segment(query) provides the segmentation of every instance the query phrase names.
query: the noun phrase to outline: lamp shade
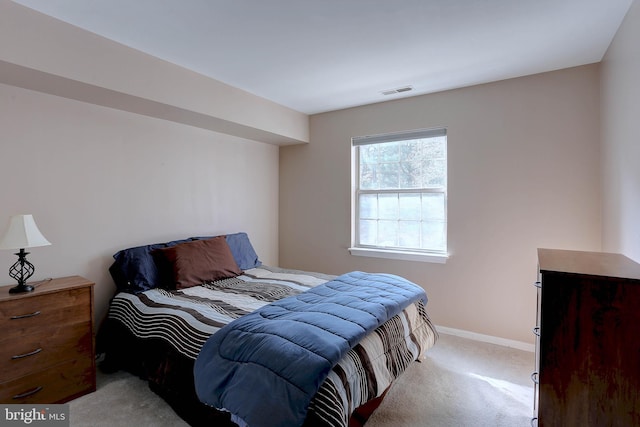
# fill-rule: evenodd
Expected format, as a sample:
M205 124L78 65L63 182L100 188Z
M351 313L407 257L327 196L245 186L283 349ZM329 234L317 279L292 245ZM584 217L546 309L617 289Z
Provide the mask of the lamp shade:
M51 243L42 235L35 222L32 215L28 214L24 215L15 215L11 217L8 230L0 242L0 249L18 249L51 245Z

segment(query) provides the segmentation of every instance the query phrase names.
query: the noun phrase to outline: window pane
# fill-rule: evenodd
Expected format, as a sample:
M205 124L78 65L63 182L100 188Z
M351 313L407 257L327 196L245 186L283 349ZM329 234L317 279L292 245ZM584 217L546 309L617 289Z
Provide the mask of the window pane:
M419 161L421 156L423 140L409 140L407 141L401 141L397 143L400 147L401 159L405 161Z
M380 220L378 223L378 240L376 245L390 247L388 246L394 247L398 245L398 221L392 221Z
M378 158L377 154L378 150L378 145L368 145L366 146L362 146L359 151L360 155L359 159L361 164L374 163L378 163Z
M445 220L445 199L444 194L440 193L423 193L422 196L422 218L425 220Z
M424 142L423 147L425 152L426 158L446 158L446 149L445 151L446 143L446 137L437 137L423 140Z
M399 195L399 218L405 220L421 220L421 193L404 193Z
M425 161L424 166L425 166L424 173L424 187L435 186L444 186L446 181L446 161L443 159L430 159Z
M380 194L378 197L378 204L379 208L378 217L381 219L396 220L399 218L398 203L398 194Z
M420 248L420 221L401 221L399 224L399 246L405 248Z
M359 213L361 219L377 219L378 215L378 206L377 202L378 194L362 194L359 198Z
M361 164L360 168L359 179L360 189L373 189L377 188L376 179L376 171L377 165L373 164Z
M377 221L373 220L361 220L359 223L359 232L360 244L367 245L377 245Z
M383 163L378 165L377 174L377 187L374 188L383 189L397 189L399 185L399 163Z
M378 155L379 162L398 162L400 159L400 152L398 143L385 143L383 144L376 144L379 150Z
M422 163L418 161L404 161L399 164L400 170L399 183L399 187L404 189L417 188L422 187Z
M422 142L419 140L411 140L398 142L401 154L401 161L400 188L418 188L422 186L422 169L423 159L421 146Z
M446 226L444 222L436 221L428 221L422 223L422 248L432 250L440 250L444 251L446 249L445 228Z

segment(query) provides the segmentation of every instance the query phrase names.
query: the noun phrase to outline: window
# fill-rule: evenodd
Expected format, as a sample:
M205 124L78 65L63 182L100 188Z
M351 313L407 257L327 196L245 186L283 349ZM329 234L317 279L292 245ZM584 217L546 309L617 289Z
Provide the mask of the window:
M447 147L446 129L432 129L352 138L354 167L353 222L352 231L353 243L351 253L357 255L378 256L407 259L445 260L447 252Z

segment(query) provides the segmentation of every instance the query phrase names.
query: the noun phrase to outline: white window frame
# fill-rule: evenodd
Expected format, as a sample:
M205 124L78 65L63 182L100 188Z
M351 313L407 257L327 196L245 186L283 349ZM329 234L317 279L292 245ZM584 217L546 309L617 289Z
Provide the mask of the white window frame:
M447 135L447 128L435 128L433 129L423 129L377 135L357 137L352 138L352 234L351 239L352 243L349 252L353 255L380 258L441 263L445 263L449 257L448 250L447 209L448 202L447 197L447 172L445 176L445 184L441 187L424 187L416 189L363 190L359 188L359 178L360 168L358 147L364 145L443 136ZM445 250L410 249L359 244L359 194L382 194L386 193L435 193L444 194L445 224ZM448 149L446 153L448 158Z

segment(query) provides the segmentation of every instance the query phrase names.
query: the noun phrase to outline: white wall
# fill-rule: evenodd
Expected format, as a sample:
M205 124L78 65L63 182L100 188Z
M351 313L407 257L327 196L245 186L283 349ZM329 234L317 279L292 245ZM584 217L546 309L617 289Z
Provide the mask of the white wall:
M269 264L278 264L278 146L245 140L197 128L0 84L0 234L5 231L10 215L30 212L52 246L31 249L29 258L36 267L35 279L79 274L96 282L96 319L100 320L115 289L108 272L112 254L125 247L194 236L247 231L262 259ZM0 251L0 283L9 284L8 268L17 258L9 251Z
M636 0L632 5L605 56L602 63L602 133L603 205L603 247L606 251L622 253L640 263L640 77L640 3Z
M351 270L382 271L403 275L424 287L430 299L429 310L436 324L519 341L533 342L531 329L535 322L535 292L531 285L536 277L536 247L601 250L599 135L599 65L581 67L445 92L311 116L310 144L280 148L280 264L285 267L322 271L337 274ZM449 243L451 256L446 265L352 257L347 250L350 244L350 137L438 126L448 127L449 167Z

